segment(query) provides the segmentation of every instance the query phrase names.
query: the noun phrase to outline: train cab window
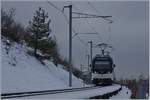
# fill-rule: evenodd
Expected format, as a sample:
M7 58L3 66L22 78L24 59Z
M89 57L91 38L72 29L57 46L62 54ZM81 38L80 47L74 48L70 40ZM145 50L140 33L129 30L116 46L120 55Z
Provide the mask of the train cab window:
M105 65L109 65L111 63L107 61L96 61L95 64Z

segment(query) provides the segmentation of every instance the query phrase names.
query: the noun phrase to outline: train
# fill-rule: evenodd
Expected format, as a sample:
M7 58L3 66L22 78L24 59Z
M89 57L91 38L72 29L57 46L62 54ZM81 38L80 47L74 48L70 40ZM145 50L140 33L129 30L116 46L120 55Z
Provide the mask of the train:
M91 79L93 84L98 85L111 85L113 83L114 79L114 69L115 65L111 56L109 55L98 55L98 54L93 58L92 62L92 66L91 70L92 74L91 77L92 75Z

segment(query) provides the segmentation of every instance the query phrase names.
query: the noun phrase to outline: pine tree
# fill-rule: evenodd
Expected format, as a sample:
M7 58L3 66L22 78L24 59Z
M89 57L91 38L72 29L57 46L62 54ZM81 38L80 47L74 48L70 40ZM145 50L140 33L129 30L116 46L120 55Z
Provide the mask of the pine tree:
M35 11L34 16L31 22L30 20L29 22L30 26L29 24L30 30L32 32L32 36L34 39L34 53L36 57L37 55L38 43L43 40L47 40L49 37L51 30L49 27L49 25L51 21L52 20L48 19L48 13L44 12L46 11L40 7L38 8L40 9L36 10L36 13Z

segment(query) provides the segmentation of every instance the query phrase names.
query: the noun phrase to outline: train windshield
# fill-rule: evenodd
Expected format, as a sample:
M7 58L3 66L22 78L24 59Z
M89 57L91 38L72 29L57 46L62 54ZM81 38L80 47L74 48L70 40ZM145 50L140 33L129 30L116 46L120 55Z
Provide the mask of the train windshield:
M107 69L111 68L111 65L109 61L96 61L95 64L95 69Z
M109 65L111 63L107 61L96 61L95 64L98 65Z

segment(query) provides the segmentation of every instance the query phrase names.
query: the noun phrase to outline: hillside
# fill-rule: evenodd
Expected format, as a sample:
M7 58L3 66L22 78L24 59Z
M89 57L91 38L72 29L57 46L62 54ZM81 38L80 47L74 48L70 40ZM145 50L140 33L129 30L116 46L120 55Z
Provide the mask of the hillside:
M2 60L1 58L2 66L1 68L2 72L2 80L1 78L2 86L2 93L14 92L29 91L40 90L57 89L64 88L68 88L68 81L69 73L65 70L62 68L65 66L60 65L59 64L57 68L51 61L45 60L45 65L41 64L42 63L35 58L36 57L30 56L27 52L27 47L24 45L18 44L14 42L9 43L12 44L9 46L6 44L8 40L6 39L2 39L1 44L1 54ZM74 76L73 77L73 87L80 87L83 85L82 81Z

